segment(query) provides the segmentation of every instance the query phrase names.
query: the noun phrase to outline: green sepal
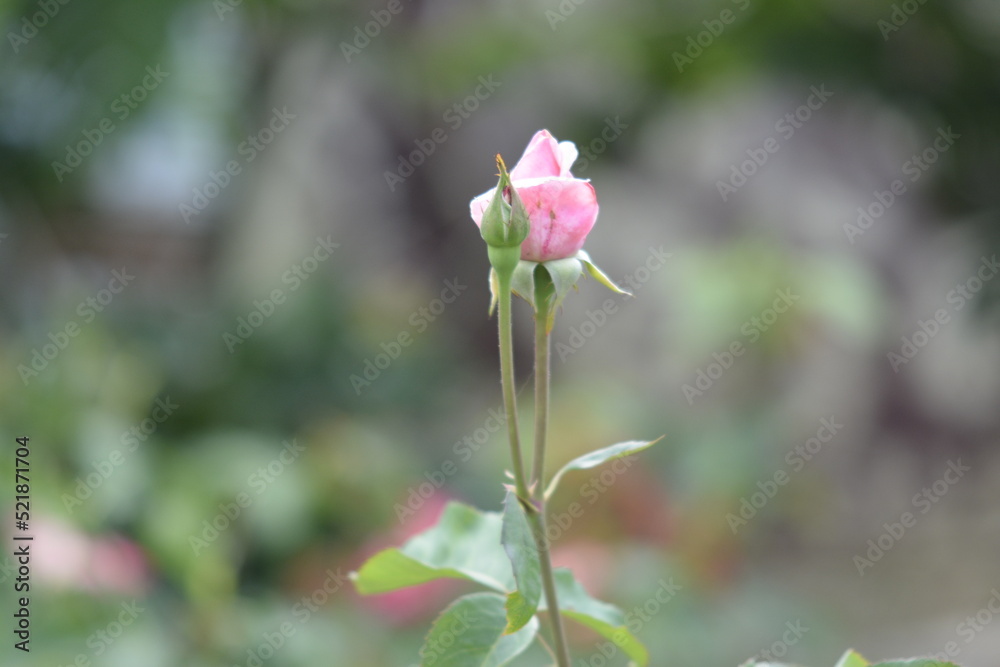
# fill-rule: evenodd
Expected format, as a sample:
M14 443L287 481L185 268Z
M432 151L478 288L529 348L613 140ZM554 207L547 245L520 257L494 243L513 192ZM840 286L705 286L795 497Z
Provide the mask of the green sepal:
M514 187L501 157L497 154L496 158L499 175L498 184L490 201L483 213L480 225L481 236L491 248L519 248L530 232L530 221L526 208Z
M870 667L871 663L854 650L847 650L839 660L835 666L836 667Z
M623 289L614 283L591 259L588 253L581 249L576 256L585 266L590 275L613 292L630 296L635 296L630 292Z
M528 302L536 313L540 309L537 301L539 285L539 276L537 272L541 266L546 271L548 279L544 282L552 285L552 293L547 295L549 301L547 327L548 331L552 330L556 310L571 289L575 287L583 270L582 262L574 257L548 261L540 263L526 260L520 261L514 271L512 279L512 289L515 294Z
M554 325L555 315L558 308L571 289L574 289L583 271L583 263L575 257L571 257L543 262L540 264L546 271L551 281L552 289L549 297L550 301L547 307L547 316L546 329L550 333ZM536 290L536 301L538 295Z
M514 293L529 303L536 310L535 298L535 271L539 264L536 262L525 260L520 260L513 272L511 286Z

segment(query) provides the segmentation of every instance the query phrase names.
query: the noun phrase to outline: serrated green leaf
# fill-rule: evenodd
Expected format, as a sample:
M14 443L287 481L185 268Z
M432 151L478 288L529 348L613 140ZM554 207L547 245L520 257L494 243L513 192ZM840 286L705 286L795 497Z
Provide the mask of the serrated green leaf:
M561 615L590 628L613 643L627 655L639 667L646 667L649 663L649 655L647 649L626 627L625 614L616 606L593 599L576 580L569 569L559 568L554 571L554 576ZM543 603L540 608L548 607Z
M514 491L508 491L503 515L502 544L512 565L513 573L517 586L517 590L509 594L506 601L507 623L505 634L516 632L527 624L535 615L542 593L541 568L538 550L524 509Z
M840 659L834 667L870 667L870 662L854 650L848 650Z
M574 459L565 465L553 476L544 494L546 499L551 497L563 475L567 472L575 470L583 470L596 467L608 461L623 457L643 450L659 442L664 436L651 441L628 441L609 446L589 453Z
M534 278L534 273L539 263L525 260L521 260L516 267L513 273L511 287L514 293L525 300L535 308L534 293L535 293Z
M520 630L512 634L505 634L504 630L507 625L503 596L491 593L476 593L459 598L443 611L433 624L420 652L422 667L501 667L508 664L531 644L538 631L538 620L533 618Z
M497 591L504 593L514 590L514 580L510 562L501 546L502 516L498 513L483 512L462 503L451 502L446 507L438 523L430 529L412 538L402 547L383 550L367 560L357 572L350 574L360 594L384 593L442 578L458 578L471 580Z
M588 253L581 249L576 256L585 266L590 275L609 289L617 293L632 296L634 295L630 292L623 289L614 283L591 259Z

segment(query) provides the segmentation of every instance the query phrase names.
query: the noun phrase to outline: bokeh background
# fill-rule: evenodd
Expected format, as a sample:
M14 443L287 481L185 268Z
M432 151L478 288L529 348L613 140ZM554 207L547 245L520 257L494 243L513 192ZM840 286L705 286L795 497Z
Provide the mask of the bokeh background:
M623 475L574 473L551 508L555 516L576 500L587 508L555 541L556 564L573 565L591 593L633 610L671 579L683 589L641 624L657 666L734 665L763 651L790 662L825 667L850 645L874 659L954 650L967 667L996 667L1000 653L1000 457L1000 340L995 277L1000 167L1000 5L989 0L460 1L452 0L141 2L0 2L0 281L1 508L12 516L14 437L31 437L33 644L25 656L5 631L2 665L201 666L411 666L430 620L461 587L433 587L365 600L344 577L368 555L430 525L449 498L499 510L507 446L490 415L501 404L484 247L468 216L468 200L495 184L495 152L512 164L539 127L581 147L575 174L592 179L602 210L586 248L612 277L634 284L635 299L614 296L589 279L566 301L555 330L551 464L623 439L667 437ZM0 574L5 619L13 612L12 520L4 519ZM516 306L519 381L530 382L530 312ZM621 665L583 631L573 633L580 665Z

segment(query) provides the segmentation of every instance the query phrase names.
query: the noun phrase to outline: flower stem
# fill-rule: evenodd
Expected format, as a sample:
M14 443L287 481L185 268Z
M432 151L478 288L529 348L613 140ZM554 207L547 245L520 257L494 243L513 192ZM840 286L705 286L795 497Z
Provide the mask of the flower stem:
M534 500L541 501L545 482L545 455L549 408L550 358L550 337L547 328L550 307L547 296L544 292L544 285L540 285L536 292L535 341L535 412L534 435L534 454L531 481Z
M570 667L571 663L556 592L546 529L546 502L544 496L545 481L544 476L546 442L548 421L550 385L550 336L548 324L554 288L546 270L536 273L535 302L535 417L534 458L532 476L533 505L537 508L532 521L536 543L539 551L541 576L552 626L558 666Z
M523 502L539 555L541 577L554 637L555 653L558 667L571 667L569 654L558 603L545 529L543 480L535 478L531 493L526 482L522 458L518 423L514 379L511 315L511 272L497 269L497 289L501 374L501 379L512 459L512 466L517 495ZM549 373L548 356L549 341L545 327L548 316L548 297L543 298L544 308L537 316L542 328L544 337L543 354L544 363L538 367L536 357L536 373L541 372L545 376L540 386L536 375L536 393L539 386L544 389L545 396L541 411L536 408L536 475L542 474L543 470L537 467L539 455L544 462L545 426L547 422ZM537 430L540 416L541 430Z
M514 378L511 314L511 273L498 272L498 312L501 380L512 461L512 465L517 496L526 502L530 497L526 482L521 450L517 412Z

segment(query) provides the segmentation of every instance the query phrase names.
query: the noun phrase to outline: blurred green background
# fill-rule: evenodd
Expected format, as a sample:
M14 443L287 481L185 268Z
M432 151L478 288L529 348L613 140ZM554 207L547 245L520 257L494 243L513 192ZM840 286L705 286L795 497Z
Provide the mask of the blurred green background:
M553 504L553 522L575 500L587 509L555 540L555 563L573 566L591 593L629 610L643 608L670 578L683 589L641 623L656 666L734 665L756 654L824 667L851 645L873 659L947 651L968 667L995 667L1000 650L998 608L1000 336L993 278L1000 193L1000 5L989 0L812 0L460 2L453 0L145 2L0 2L5 39L0 60L0 452L0 508L13 513L14 437L31 437L32 653L17 652L6 629L0 665L412 666L428 623L458 589L433 587L369 599L358 598L344 577L368 555L430 525L448 498L499 510L507 446L493 419L500 397L484 247L468 215L468 200L495 185L494 153L513 164L537 128L581 148L575 173L594 182L602 212L586 248L612 277L632 284L637 298L618 298L588 279L565 304L555 330L551 464L623 439L667 436L624 474L573 473ZM5 626L14 612L12 519L4 519L0 578ZM580 665L624 665L621 656L604 657L595 636L574 629L574 652ZM530 382L530 312L516 305L519 382ZM915 519L899 536L904 511Z

